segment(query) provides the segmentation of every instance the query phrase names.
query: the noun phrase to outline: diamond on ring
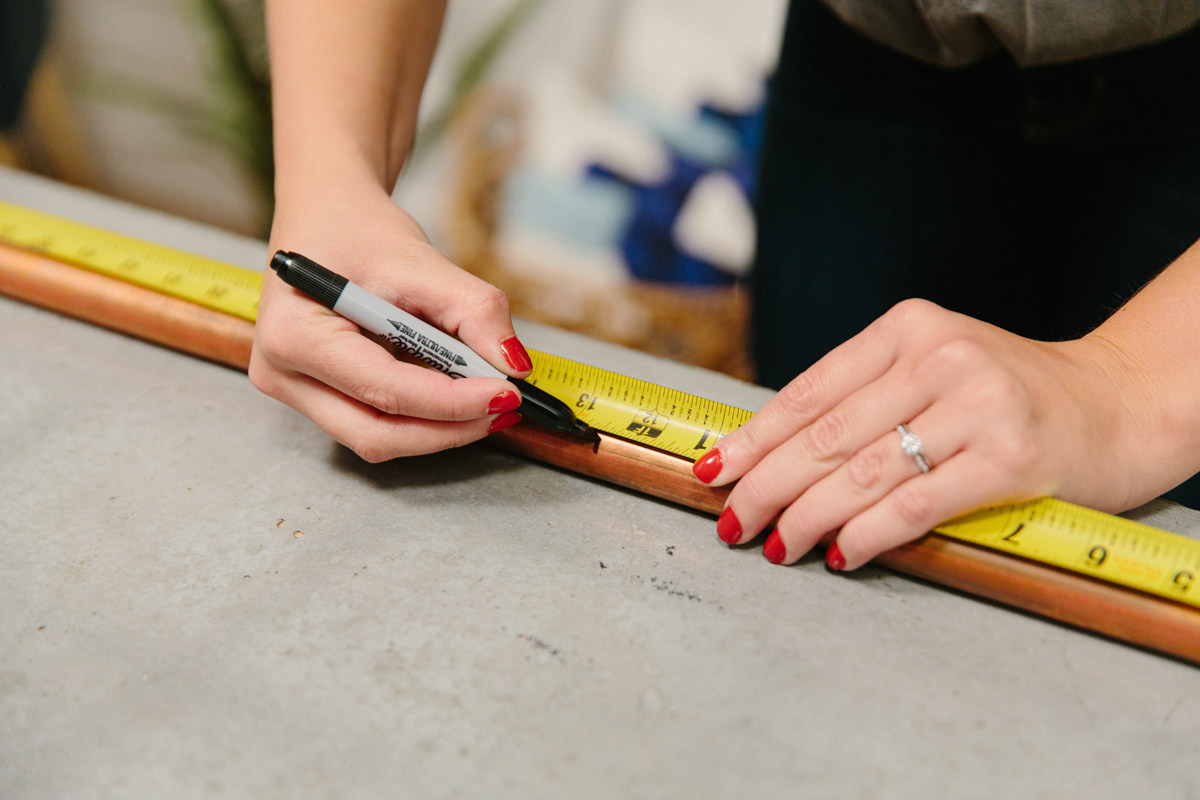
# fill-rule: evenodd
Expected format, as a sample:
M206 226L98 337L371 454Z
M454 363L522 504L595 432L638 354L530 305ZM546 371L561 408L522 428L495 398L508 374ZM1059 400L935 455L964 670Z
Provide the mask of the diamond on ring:
M903 424L899 424L896 429L901 435L900 446L905 455L912 457L922 473L929 472L931 468L923 449L923 444L920 438Z

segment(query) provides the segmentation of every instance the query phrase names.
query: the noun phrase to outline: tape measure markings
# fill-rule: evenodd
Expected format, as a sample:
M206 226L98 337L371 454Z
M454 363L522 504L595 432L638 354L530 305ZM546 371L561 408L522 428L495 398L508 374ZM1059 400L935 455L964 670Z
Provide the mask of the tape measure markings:
M0 201L0 239L19 248L41 253L62 261L254 322L263 278L258 272ZM749 412L532 350L535 364L530 381L574 406L581 419L599 430L694 460L708 450L719 438L749 418Z
M738 427L752 416L751 412L641 380L546 353L531 351L534 356L534 373L528 380L572 406L579 418L595 429L693 460L709 450L721 437Z
M0 239L17 247L46 255L61 261L182 299L250 321L256 318L262 277L259 273L203 257L0 201Z
M1200 541L1154 528L1137 522L1050 498L1043 498L1013 506L984 509L936 527L935 532L950 537L1150 593L1200 608L1200 592L1194 587L1200 574Z
M936 533L1002 552L1200 608L1200 541L1047 497L1025 503L981 510L936 527ZM256 319L262 276L257 272L0 201L0 241L251 321ZM532 349L535 370L529 380L573 407L580 418L600 431L693 460L753 415L749 411Z

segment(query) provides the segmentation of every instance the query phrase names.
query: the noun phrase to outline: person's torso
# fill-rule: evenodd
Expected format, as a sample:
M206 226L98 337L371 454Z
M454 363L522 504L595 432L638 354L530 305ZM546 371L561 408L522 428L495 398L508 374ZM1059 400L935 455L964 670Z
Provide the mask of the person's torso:
M1006 52L1022 67L1073 61L1146 45L1174 36L1200 21L1200 0L1034 0L1025 3L1012 0L822 0L843 22L869 38L919 60L947 67L965 66L1000 52Z

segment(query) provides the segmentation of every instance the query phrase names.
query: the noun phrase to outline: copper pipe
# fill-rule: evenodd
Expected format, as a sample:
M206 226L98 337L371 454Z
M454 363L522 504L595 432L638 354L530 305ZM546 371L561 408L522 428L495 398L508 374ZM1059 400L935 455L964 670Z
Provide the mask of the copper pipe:
M1200 610L1091 578L931 534L875 558L876 565L1024 610L1200 665ZM248 366L253 324L38 255L0 246L0 292L15 298L243 370ZM598 443L587 443L523 423L490 436L491 443L523 456L714 515L723 508L728 490L704 486L692 476L690 461L603 434Z
M0 245L0 293L66 315L243 370L248 368L254 326L251 322L60 262L45 256Z

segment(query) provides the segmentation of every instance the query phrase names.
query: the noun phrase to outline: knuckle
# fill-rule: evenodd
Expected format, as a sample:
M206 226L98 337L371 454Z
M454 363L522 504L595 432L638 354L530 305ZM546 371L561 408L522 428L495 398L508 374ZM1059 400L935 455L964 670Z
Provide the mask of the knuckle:
M979 384L980 402L988 407L993 415L1002 415L1012 418L1026 419L1033 407L1032 398L1026 386L1014 376L1007 372L1001 372L990 376Z
M758 478L755 474L751 473L740 480L735 490L737 496L739 509L761 509L770 508L773 502L773 498L767 484Z
M977 343L965 338L958 337L947 340L936 345L920 360L917 370L921 379L934 380L935 376L960 375L969 370L976 370L987 363L987 352Z
M274 326L261 324L256 327L254 341L252 347L252 366L255 360L262 362L277 362L290 363L292 338L277 334Z
M359 457L366 462L373 464L382 463L395 456L390 450L384 446L381 438L374 435L367 431L353 433L341 441Z
M879 480L883 472L884 460L881 454L875 449L857 452L849 461L847 467L849 476L853 484L861 489L868 489L874 486Z
M843 444L848 426L845 417L834 410L819 418L801 432L798 437L810 456L819 461L826 461L842 455Z
M989 443L989 452L994 463L1007 473L1012 474L1024 473L1042 461L1044 457L1040 441L1026 430L1014 430L1010 427L1007 432L1001 430Z
M278 374L265 360L261 355L256 356L253 352L248 368L248 376L251 383L258 391L270 397L278 398L281 392L281 388L278 379Z
M378 464L383 463L390 459L390 455L386 453L381 449L370 445L366 445L354 450L366 462L372 464Z
M474 442L478 441L486 436L486 429L481 430L468 426L455 426L454 433L447 442L446 447L451 449L465 446Z
M447 395L429 399L432 404L429 408L429 413L439 420L454 421L464 421L476 419L486 415L486 407L479 407L481 403L473 398L455 393L448 393Z
M510 305L509 300L505 292L497 287L490 284L482 283L475 292L471 306L471 314L489 317L507 317L510 313Z
M933 508L931 498L919 486L914 485L914 481L909 481L898 486L893 492L892 503L897 515L901 521L913 526L921 526L929 524Z
M810 370L802 373L783 387L777 395L778 400L784 412L788 414L805 417L814 413L820 401L820 393L817 381Z
M769 446L770 439L769 426L765 425L762 418L757 416L751 418L746 424L723 437L713 447L719 447L727 464L735 461L748 460L756 454L765 452Z
M923 329L936 319L942 309L934 303L920 298L909 298L901 301L890 308L881 318L881 322L885 328L895 332L905 332Z
M361 388L356 394L363 403L387 415L397 415L402 413L403 409L401 402L393 393L379 386L372 385Z

